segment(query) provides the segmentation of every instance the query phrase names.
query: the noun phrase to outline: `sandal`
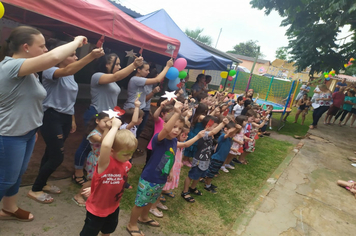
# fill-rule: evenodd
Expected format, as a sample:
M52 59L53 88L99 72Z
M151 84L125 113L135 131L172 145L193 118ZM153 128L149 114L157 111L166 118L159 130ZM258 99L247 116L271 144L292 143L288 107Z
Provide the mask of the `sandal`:
M168 210L168 208L165 204L164 206L160 201L157 205L157 209L158 208L162 210Z
M88 181L84 175L80 177L78 177L74 175L72 177L72 181L77 184L81 186L83 186L84 183Z
M56 186L52 185L50 186L49 185L45 186L42 190L44 192L46 192L54 194L60 194L61 192L60 188ZM48 186L49 186L49 188L45 188Z
M149 220L145 222L138 220L137 221L138 223L147 225L153 227L160 227L160 225L156 220L150 219L152 220ZM155 223L157 224L154 224Z
M195 201L195 199L194 198L190 196L191 197L187 197L187 195L191 195L190 194L189 190L188 192L182 192L181 195L183 198L185 200L190 203L194 203Z
M162 192L162 194L166 195L172 198L176 197L174 196L176 195L172 193L172 191L168 193L166 192Z
M84 200L84 203L81 203L73 197L72 200L80 207L85 207L86 206L86 202Z
M125 189L132 189L133 188L130 184L126 182L125 185Z
M138 230L129 230L127 226L126 229L131 236L135 236L137 234L142 236L143 235L142 231Z
M160 201L164 203L166 202L166 200L164 196L160 195Z
M193 189L189 187L189 192L199 196L202 196L202 194L197 188Z
M152 209L150 209L149 212L155 216L159 218L162 218L163 216L163 212L160 211L156 208Z
M37 197L30 195L30 193L28 193L27 196L32 199L40 203L45 204L49 204L53 202L54 200L49 194L45 193L43 193Z
M5 213L9 215L7 216L0 216L0 220L15 220L25 222L33 221L34 217L30 219L29 220L30 212L24 210L20 208L19 207L17 211L13 213L5 210L3 209L1 210Z

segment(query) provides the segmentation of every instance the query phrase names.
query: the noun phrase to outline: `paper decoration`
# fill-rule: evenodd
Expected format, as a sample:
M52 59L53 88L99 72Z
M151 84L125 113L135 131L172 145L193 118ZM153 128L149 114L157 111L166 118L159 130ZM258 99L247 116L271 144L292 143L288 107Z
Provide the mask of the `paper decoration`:
M137 92L137 98L141 98L140 97L142 93L143 92Z
M136 57L137 52L136 54L135 52L134 54L133 49L129 51L125 51L126 53L126 57Z
M210 119L205 128L209 128L210 127L214 124L214 120Z
M100 36L102 37L97 41L96 47L98 48L102 48L103 46L105 35Z
M144 45L143 44L139 51L140 56L142 56L143 50Z
M183 84L181 81L180 84L179 82L176 86L179 88L182 88Z
M241 146L238 150L239 153L243 153L244 151L243 150L243 146Z
M259 138L258 134L256 134L254 138L256 140L260 139Z
M172 99L177 100L174 98L178 97L174 94L176 92L174 91L171 92L165 91L165 95L163 95L160 97L167 98L168 101L171 101Z
M228 108L224 111L223 116L227 116L229 112L229 109Z
M102 111L107 114L108 114L110 119L114 117L119 117L118 112L116 112L111 109L110 109L106 111Z
M125 110L121 109L119 106L115 106L114 108L114 112L117 112L118 115L121 116L124 114L125 114Z
M171 55L172 59L173 57L174 51L176 48L177 47L168 43L167 46L167 50L165 52Z

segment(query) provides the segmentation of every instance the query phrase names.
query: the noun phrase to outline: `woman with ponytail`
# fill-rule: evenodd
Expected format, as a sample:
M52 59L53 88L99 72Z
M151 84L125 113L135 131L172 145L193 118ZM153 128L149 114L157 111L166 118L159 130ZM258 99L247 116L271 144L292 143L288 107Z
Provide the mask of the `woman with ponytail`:
M35 143L37 129L42 125L43 113L43 108L42 103L46 96L46 91L41 84L36 73L50 68L58 64L68 57L79 47L87 43L86 37L82 36L75 37L73 41L56 48L49 52L45 45L45 39L41 32L34 28L26 26L21 26L13 29L2 48L0 59L0 92L0 180L0 201L2 201L3 206L0 212L0 220L7 220L11 219L23 221L30 221L35 218L30 212L23 210L17 206L17 195L21 181L21 177L27 168Z

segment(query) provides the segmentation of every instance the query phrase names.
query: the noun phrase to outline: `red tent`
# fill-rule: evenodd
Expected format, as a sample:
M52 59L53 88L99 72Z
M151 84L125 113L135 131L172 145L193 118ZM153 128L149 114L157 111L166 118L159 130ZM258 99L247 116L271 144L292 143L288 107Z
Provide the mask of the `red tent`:
M135 46L135 51L142 47L154 53L143 53L145 58L147 54L154 56L155 53L163 55L167 57L177 57L180 45L178 40L164 35L140 23L123 12L106 0L11 0L3 0L5 11L5 17L14 21L56 32L61 31L75 36L81 34L86 36L92 39L92 43L96 43L94 39L98 40L100 36L105 34L106 37L105 42L114 44L118 43L125 49Z

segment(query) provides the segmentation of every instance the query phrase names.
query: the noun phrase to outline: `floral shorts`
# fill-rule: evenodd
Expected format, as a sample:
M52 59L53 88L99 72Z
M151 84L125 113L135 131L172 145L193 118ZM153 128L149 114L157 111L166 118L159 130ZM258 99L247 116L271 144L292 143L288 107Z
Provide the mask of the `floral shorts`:
M145 180L140 177L138 185L136 197L135 201L135 205L139 207L143 207L149 204L149 203L153 203L157 200L160 195L165 184L158 184L149 182Z

